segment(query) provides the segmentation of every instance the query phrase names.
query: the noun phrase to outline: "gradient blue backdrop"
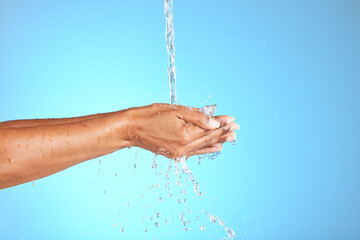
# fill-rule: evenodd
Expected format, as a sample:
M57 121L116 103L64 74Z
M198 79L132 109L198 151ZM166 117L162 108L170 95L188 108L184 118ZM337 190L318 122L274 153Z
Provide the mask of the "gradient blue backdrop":
M180 1L174 1L178 103L199 107L209 104L218 104L218 114L234 115L241 126L237 146L225 145L222 155L214 161L207 160L199 166L194 158L190 158L189 165L206 194L202 199L194 199L193 210L206 209L224 219L229 227L235 230L237 239L360 239L360 156L360 117L359 113L360 67L360 3L348 0L256 1ZM165 24L162 1L34 1L0 0L0 121L37 118L68 117L111 111L158 102L169 102L169 90L167 70L168 62L164 36ZM140 226L139 216L146 215L141 207L131 206L155 203L152 192L147 189L152 184L161 181L151 168L152 154L139 149L135 158L135 149L125 149L116 153L94 160L73 167L65 171L37 181L35 187L28 183L0 191L0 239L154 239L209 239L218 239L227 235L218 225L213 225L204 217L199 220L208 227L206 231L200 232L198 223L193 223L191 232L183 231L176 214L166 216L176 219L174 223L153 227L150 220ZM175 207L170 198L157 207L163 212ZM164 168L168 161L164 158L157 158ZM137 232L145 226L150 229L147 233ZM124 225L127 237L118 229ZM132 167L135 162L138 166L137 171Z

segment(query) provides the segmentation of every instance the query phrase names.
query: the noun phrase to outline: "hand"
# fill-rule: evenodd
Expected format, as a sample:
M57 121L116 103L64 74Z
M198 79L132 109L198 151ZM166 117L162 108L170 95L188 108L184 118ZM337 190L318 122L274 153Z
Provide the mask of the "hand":
M222 143L229 141L235 140L236 136L234 131L241 127L235 123L233 118L229 116L218 116L214 118L210 118L196 108L192 108L180 105L158 104L151 104L153 105L137 108L129 109L131 121L128 135L129 134L131 145L146 149L156 154L160 154L173 159L183 156L189 156L206 153L210 153L222 150Z

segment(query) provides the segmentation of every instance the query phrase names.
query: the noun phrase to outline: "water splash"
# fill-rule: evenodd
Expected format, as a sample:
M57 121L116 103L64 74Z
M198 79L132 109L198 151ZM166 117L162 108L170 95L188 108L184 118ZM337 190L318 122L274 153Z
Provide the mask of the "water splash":
M181 175L180 177L179 172L178 161L175 161L175 175L177 176L177 180L176 184L180 186L182 186L181 183L180 178L181 180Z
M208 105L206 106L205 106L198 111L205 113L204 114L207 116L213 118L214 116L214 114L217 108L217 105Z
M166 175L165 179L169 179L169 177L172 167L172 160L170 160L168 166L166 173Z
M217 108L217 105L207 105L200 109L201 113L202 112L207 116L211 118L215 117L214 116L214 114ZM198 155L198 164L201 164L202 160L202 159L206 158L210 160L213 160L218 157L221 153L221 151L219 151L217 152L211 153Z
M202 192L200 192L199 185L197 181L195 179L191 171L186 164L186 157L182 157L181 156L180 161L182 168L183 173L185 173L189 178L193 185L194 189L194 191L199 197L202 196Z
M202 211L209 217L210 221L211 222L215 224L217 223L224 228L229 238L230 239L234 239L235 237L235 233L232 229L225 226L226 223L222 220L217 217L216 215L210 214L206 211L202 209L201 211Z
M164 5L164 10L166 21L166 29L165 33L167 50L168 52L169 62L168 73L169 75L170 93L171 104L177 104L176 88L175 83L176 85L176 78L175 57L175 49L174 38L175 34L174 29L173 8L173 0L165 0Z

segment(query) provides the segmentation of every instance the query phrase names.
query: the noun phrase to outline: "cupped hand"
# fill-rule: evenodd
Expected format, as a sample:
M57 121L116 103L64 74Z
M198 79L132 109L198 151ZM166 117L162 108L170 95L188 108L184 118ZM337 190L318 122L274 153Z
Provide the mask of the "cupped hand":
M180 105L158 104L153 104L145 107L135 108L130 110L131 122L129 130L129 136L131 145L146 149L156 154L160 154L173 159L183 156L189 156L206 153L210 153L222 150L222 143L229 141L235 140L236 136L234 131L241 127L234 122L234 118L225 115L209 118L197 108L192 108Z

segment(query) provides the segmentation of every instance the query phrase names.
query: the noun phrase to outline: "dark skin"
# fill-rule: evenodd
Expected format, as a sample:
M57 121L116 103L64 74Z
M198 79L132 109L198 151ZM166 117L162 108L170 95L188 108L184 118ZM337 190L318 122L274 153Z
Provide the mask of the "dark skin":
M167 157L173 159L183 156L189 157L195 155L214 152L222 150L222 143L236 139L235 131L240 128L231 116L217 116L213 118L209 118L197 109L179 105L159 104L155 104L148 106L128 109L116 112L92 115L72 118L20 120L0 122L0 189L6 188L48 176L84 161L102 156L127 147L139 147Z

